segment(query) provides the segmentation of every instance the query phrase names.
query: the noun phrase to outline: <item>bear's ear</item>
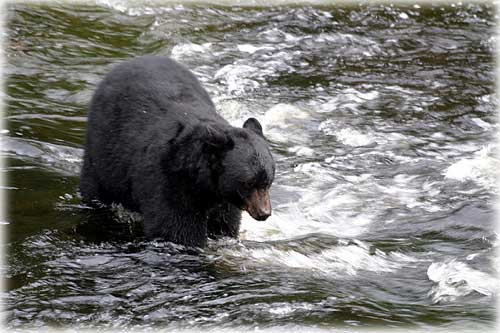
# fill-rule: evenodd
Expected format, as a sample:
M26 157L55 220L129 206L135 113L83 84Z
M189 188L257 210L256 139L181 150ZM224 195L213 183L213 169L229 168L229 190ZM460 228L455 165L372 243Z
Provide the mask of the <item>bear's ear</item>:
M202 125L203 129L202 140L208 147L223 150L231 150L234 146L234 142L232 138L228 132L218 126L214 124L208 124Z
M258 120L254 118L248 118L243 125L243 129L244 128L251 130L257 134L263 137L264 137L262 127Z

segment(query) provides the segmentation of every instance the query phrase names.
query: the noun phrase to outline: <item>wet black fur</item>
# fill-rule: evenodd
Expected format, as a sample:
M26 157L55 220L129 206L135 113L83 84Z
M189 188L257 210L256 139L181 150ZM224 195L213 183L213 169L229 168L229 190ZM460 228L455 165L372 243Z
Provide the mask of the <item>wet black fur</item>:
M217 113L211 99L191 72L174 61L164 57L145 56L116 66L99 85L92 99L88 118L84 160L80 188L84 202L120 203L128 209L142 213L144 217L144 231L148 238L161 238L186 245L203 246L208 236L238 236L242 208L253 189L270 187L274 177L274 162L258 121L252 118L246 121L242 129L233 127Z

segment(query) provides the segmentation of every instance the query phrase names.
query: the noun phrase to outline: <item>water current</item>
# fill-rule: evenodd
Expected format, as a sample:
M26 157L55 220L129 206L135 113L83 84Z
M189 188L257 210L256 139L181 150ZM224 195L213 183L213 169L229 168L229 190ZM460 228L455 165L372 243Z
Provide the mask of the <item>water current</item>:
M158 1L100 0L96 2L12 3L5 5L3 93L5 128L1 132L6 217L0 226L6 233L3 296L5 323L10 328L47 327L110 328L243 329L306 328L352 330L363 328L413 327L432 331L466 329L482 331L494 329L497 292L498 238L494 225L499 161L495 137L498 127L495 90L495 6L485 3L412 4L319 2L298 4L256 2L252 5L230 6L225 3L173 3ZM211 95L219 113L237 127L250 116L260 119L278 166L272 193L273 216L261 223L244 214L239 241L228 239L213 241L200 252L169 243L144 241L139 217L120 208L92 209L82 204L78 190L88 102L97 84L115 64L145 54L170 56L191 69Z

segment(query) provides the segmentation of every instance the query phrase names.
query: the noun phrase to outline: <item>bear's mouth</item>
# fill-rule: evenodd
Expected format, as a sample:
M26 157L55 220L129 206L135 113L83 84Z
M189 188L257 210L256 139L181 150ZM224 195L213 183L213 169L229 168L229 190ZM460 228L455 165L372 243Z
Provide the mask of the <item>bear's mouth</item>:
M258 189L253 191L249 198L245 201L245 209L255 220L262 221L266 220L270 216L272 211L269 193L268 189Z

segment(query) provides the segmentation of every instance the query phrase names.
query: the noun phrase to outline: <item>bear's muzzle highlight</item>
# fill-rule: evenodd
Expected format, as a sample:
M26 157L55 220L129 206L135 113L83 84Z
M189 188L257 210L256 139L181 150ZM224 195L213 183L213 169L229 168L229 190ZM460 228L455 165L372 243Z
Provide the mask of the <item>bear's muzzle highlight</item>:
M270 200L269 193L267 189L263 189L261 190L257 190L253 191L249 199L247 200L245 210L255 219L259 221L263 221L267 219L271 214L272 210Z

